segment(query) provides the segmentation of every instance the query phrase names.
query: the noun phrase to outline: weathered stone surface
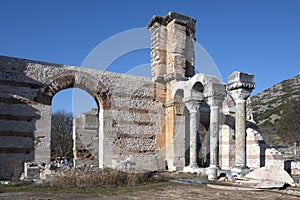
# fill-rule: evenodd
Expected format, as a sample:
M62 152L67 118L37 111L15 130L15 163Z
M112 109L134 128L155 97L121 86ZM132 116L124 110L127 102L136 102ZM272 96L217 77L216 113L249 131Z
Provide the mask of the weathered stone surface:
M153 137L153 141L149 148L151 151L155 150L156 134L161 134L160 112L162 104L158 101L155 101L153 85L150 78L119 74L91 69L73 67L71 66L59 65L0 56L0 69L1 67L0 80L0 135L1 139L0 152L32 152L34 157L26 161L31 161L50 162L51 102L52 98L57 92L70 87L78 87L83 89L95 97L102 113L100 133L96 127L96 135L94 140L100 140L100 143L104 149L100 151L103 155L95 156L97 161L100 158L107 160L101 162L108 166L112 167L112 161L114 149L112 142L117 139L119 134L143 135L147 132ZM141 151L139 146L143 144L148 144L147 140L143 142L134 142L126 148L122 149L132 151L137 148L137 152ZM87 115L86 128L93 129L93 120ZM1 167L1 174L8 170L6 167ZM23 164L18 166L23 168ZM98 146L95 150L98 152Z
M40 170L38 166L37 165L33 165L30 163L26 163L25 161L24 166L25 178L30 179L38 179L40 176Z
M235 124L235 167L231 170L240 174L244 174L249 172L247 165L246 150L246 142L247 144L246 137L246 99L250 96L251 92L255 87L253 80L254 76L245 73L237 72L233 72L228 78L227 88L230 94L234 100L236 105Z
M93 109L88 112L82 114L73 120L73 138L74 142L73 149L73 163L75 167L80 166L99 166L99 154L98 156L99 148L99 130L98 109Z
M261 180L266 180L282 182L287 183L291 185L294 184L294 180L292 178L284 169L277 166L268 166L266 167L262 167L251 172L245 176L247 178Z

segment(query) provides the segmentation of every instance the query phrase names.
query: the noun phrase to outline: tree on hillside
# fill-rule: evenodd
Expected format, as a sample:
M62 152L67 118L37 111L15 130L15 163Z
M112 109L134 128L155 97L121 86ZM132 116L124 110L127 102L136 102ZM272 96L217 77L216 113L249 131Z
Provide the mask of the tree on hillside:
M73 117L72 113L64 111L65 110L59 110L52 114L51 123L51 156L52 158L59 157L65 157L72 158L73 138L72 140Z

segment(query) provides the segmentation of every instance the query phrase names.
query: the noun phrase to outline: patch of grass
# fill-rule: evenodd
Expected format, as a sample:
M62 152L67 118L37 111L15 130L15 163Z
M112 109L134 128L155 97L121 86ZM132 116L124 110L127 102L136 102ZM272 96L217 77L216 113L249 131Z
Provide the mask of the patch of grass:
M22 191L31 192L40 192L61 193L84 194L88 194L98 196L98 194L112 195L129 193L137 191L150 191L152 192L164 190L165 188L176 185L180 185L176 183L160 180L162 181L159 181L149 182L137 185L110 186L102 187L59 187L53 187L42 185L16 185L18 186L10 185L0 185L0 193L3 192L7 193L10 192L24 192Z
M59 172L57 176L50 182L43 184L36 184L33 182L26 182L22 181L14 182L10 185L0 185L0 192L20 192L47 193L51 193L55 194L59 193L82 194L89 194L97 196L100 194L110 195L131 193L138 191L146 191L155 192L164 190L175 185L180 185L183 183L170 182L169 179L190 179L199 178L199 176L191 173L176 173L168 172L156 173L152 172L140 173L127 173L114 170L102 170L98 169L95 171L90 171L76 169L65 172Z
M73 170L61 172L56 174L54 179L53 177L51 181L47 182L51 186L60 188L65 187L75 187L79 188L92 187L120 186L131 185L137 185L152 181L154 180L154 174L156 173L150 172L145 172L141 173L137 172L132 172L132 173L109 169L101 170L94 171L94 170L90 171L78 169L71 169Z

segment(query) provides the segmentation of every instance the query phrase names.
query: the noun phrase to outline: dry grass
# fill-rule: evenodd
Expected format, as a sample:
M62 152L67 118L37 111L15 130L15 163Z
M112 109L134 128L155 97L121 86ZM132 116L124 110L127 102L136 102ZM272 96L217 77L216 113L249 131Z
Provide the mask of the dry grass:
M136 185L152 181L155 179L153 177L154 173L147 172L143 173L128 173L116 170L112 170L108 169L107 170L89 171L77 169L75 169L65 172L58 173L55 178L48 182L50 185L56 187L96 187L115 186Z

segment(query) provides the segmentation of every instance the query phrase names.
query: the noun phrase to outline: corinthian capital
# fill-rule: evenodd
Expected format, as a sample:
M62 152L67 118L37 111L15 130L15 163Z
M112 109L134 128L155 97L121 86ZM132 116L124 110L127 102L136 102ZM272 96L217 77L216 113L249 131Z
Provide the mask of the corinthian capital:
M194 112L198 112L198 111L200 108L203 101L204 100L190 99L184 99L184 102L186 106L190 113Z
M247 99L250 95L252 90L241 88L238 89L229 91L229 93L233 98L235 101L242 100L247 100Z
M235 101L240 100L246 100L250 95L252 91L255 87L255 83L253 81L254 75L252 75L240 72L233 72L228 78L227 90L229 94L233 97Z
M223 101L226 95L226 90L225 85L221 83L211 82L209 83L208 83L205 89L205 91L204 95L206 99L208 104L211 106L219 106Z

